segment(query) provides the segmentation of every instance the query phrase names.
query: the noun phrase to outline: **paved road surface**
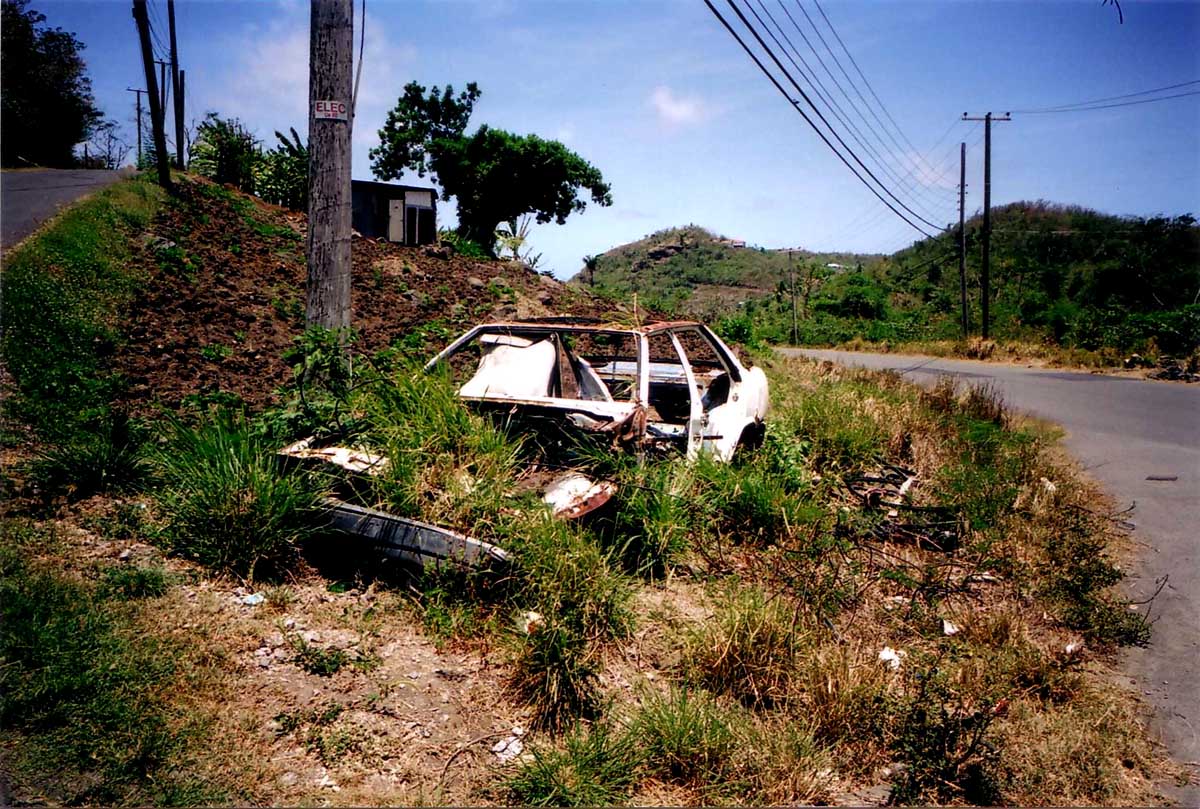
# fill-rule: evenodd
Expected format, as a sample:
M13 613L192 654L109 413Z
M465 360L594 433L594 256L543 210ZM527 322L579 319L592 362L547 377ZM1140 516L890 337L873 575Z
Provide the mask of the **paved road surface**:
M41 223L52 216L62 207L91 192L116 181L126 175L121 171L37 169L37 170L0 172L0 247L11 247L34 231Z
M1152 606L1157 619L1150 648L1126 651L1123 665L1154 710L1152 726L1178 761L1200 763L1200 386L971 361L837 351L783 349L784 353L796 353L865 367L898 369L913 381L929 383L948 373L970 383L992 382L1010 405L1059 424L1066 429L1065 446L1123 507L1134 501L1138 504L1131 518L1142 551L1128 582L1135 601L1154 592L1156 580L1169 574L1168 584ZM1200 785L1194 784L1176 796L1185 806L1200 806ZM1173 481L1149 481L1150 476L1177 476Z

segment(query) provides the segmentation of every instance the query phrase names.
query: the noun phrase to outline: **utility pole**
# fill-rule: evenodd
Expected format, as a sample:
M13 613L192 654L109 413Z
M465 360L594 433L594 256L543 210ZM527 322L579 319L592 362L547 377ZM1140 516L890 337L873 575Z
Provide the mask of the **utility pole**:
M984 207L982 233L981 270L981 335L983 339L989 339L990 257L990 243L991 227L990 204L991 150L991 125L993 121L1007 122L1011 120L1010 114L1005 112L1004 117L994 117L990 111L982 118L969 116L964 112L962 121L984 121L985 125L984 190Z
M164 131L165 129L165 116L167 107L168 89L166 71L170 65L170 61L160 60L154 60L160 69L159 84L160 102L160 106L163 111L164 119Z
M141 95L148 91L141 89L127 88L127 91L136 93L136 118L137 140L137 163L140 168L143 154L142 121L142 112Z
M793 251L789 250L788 255L791 296L792 322L792 334L791 345L797 345L798 339L797 306L795 275L793 260Z
M312 0L310 23L309 199L307 246L307 292L306 323L333 330L350 326L351 294L351 146L352 124L349 114L353 90L353 0Z
M178 92L176 96L177 156L180 169L187 169L185 156L188 146L188 134L183 123L185 107L186 79L186 70L180 70Z
M969 335L969 319L966 288L965 265L966 240L965 229L965 169L966 145L963 141L960 146L959 219L959 243L958 258L960 281L962 336L965 341Z
M138 30L153 127L159 182L163 188L169 189L171 185L168 157L166 151L163 110L159 103L157 83L154 71L154 63L146 0L133 0L133 7L132 11Z
M174 116L176 140L176 168L184 170L184 110L181 72L179 66L176 31L174 0L167 0L168 25L169 29L170 60L172 72L172 88L174 100Z

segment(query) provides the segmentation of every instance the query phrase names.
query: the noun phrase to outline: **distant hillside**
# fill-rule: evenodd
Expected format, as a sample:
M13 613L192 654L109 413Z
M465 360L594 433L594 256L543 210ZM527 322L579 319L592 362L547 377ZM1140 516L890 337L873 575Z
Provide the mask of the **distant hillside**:
M796 248L789 263L788 250L747 247L744 242L720 236L695 224L656 232L638 241L616 247L596 257L594 277L587 267L574 277L573 283L587 285L593 282L597 292L623 298L637 294L640 302L680 314L712 318L733 312L740 302L769 296L789 283L789 268L795 271L801 284L807 263L834 264L844 267L870 266L883 259L880 255L819 254Z
M1193 216L1139 218L1108 215L1084 208L1040 201L1013 203L993 210L991 269L991 336L1091 349L1107 349L1189 354L1200 344L1200 233ZM798 343L834 344L857 338L898 342L955 339L961 334L956 232L921 241L890 256L794 252ZM792 338L792 300L787 252L741 247L694 225L660 232L600 255L595 266L595 289L627 297L632 293L677 313L738 322L726 325L740 335L785 343ZM980 326L980 216L967 222L966 274L972 334ZM576 283L587 283L587 268L576 277Z

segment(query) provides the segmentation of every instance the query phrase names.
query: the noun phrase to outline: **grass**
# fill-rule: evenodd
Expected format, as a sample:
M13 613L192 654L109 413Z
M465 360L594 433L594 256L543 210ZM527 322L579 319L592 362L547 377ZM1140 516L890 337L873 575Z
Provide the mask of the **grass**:
M203 778L192 757L207 729L203 718L185 711L171 699L186 651L174 643L140 631L135 599L156 598L166 586L159 572L109 571L102 587L91 587L33 561L54 539L38 529L5 521L0 556L0 655L5 663L0 675L0 722L13 780L57 803L126 804L195 804L227 800L218 785Z
M297 556L299 543L313 535L319 526L321 483L306 474L284 472L279 457L253 433L243 417L220 411L204 418L194 426L172 419L164 443L153 459L165 485L156 493L166 521L164 536L173 551L213 569L253 579L257 576L269 577L284 572Z
M119 394L123 382L108 369L108 360L121 342L117 326L121 309L130 299L140 279L133 267L134 247L164 199L163 192L149 180L136 179L115 184L66 211L53 223L6 256L3 271L5 317L0 335L0 350L17 389L8 404L9 413L30 425L43 439L73 439L84 425L104 421L110 402Z
M631 737L605 724L588 727L578 726L563 739L561 748L534 747L532 762L524 765L506 784L511 803L529 806L596 806L623 804L636 783L638 754Z

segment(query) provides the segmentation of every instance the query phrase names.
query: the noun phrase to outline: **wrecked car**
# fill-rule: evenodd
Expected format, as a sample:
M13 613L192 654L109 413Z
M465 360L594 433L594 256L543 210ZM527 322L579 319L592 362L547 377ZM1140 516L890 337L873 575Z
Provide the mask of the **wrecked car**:
M628 326L569 318L479 324L454 341L424 366L427 373L446 373L465 405L527 434L539 451L521 477L523 485L536 489L557 519L577 519L602 507L617 491L613 480L593 480L583 470L553 463L560 450L590 439L610 445L615 451L681 453L691 460L703 452L727 462L740 450L761 444L768 401L767 381L762 369L744 366L726 344L702 323L683 321ZM451 561L470 565L506 561L504 550L453 531L334 498L328 502L331 528L363 538L387 556L424 565ZM306 438L281 450L282 455L299 462L335 465L352 477L377 475L387 466L388 458L347 447L325 446Z
M532 432L570 430L611 436L614 443L632 449L675 449L692 458L703 452L728 462L739 448L752 448L761 442L768 403L768 382L761 368L745 367L719 337L700 322L681 321L625 326L573 318L480 324L458 338L426 365L426 371L446 366L462 400L474 409L499 416Z

